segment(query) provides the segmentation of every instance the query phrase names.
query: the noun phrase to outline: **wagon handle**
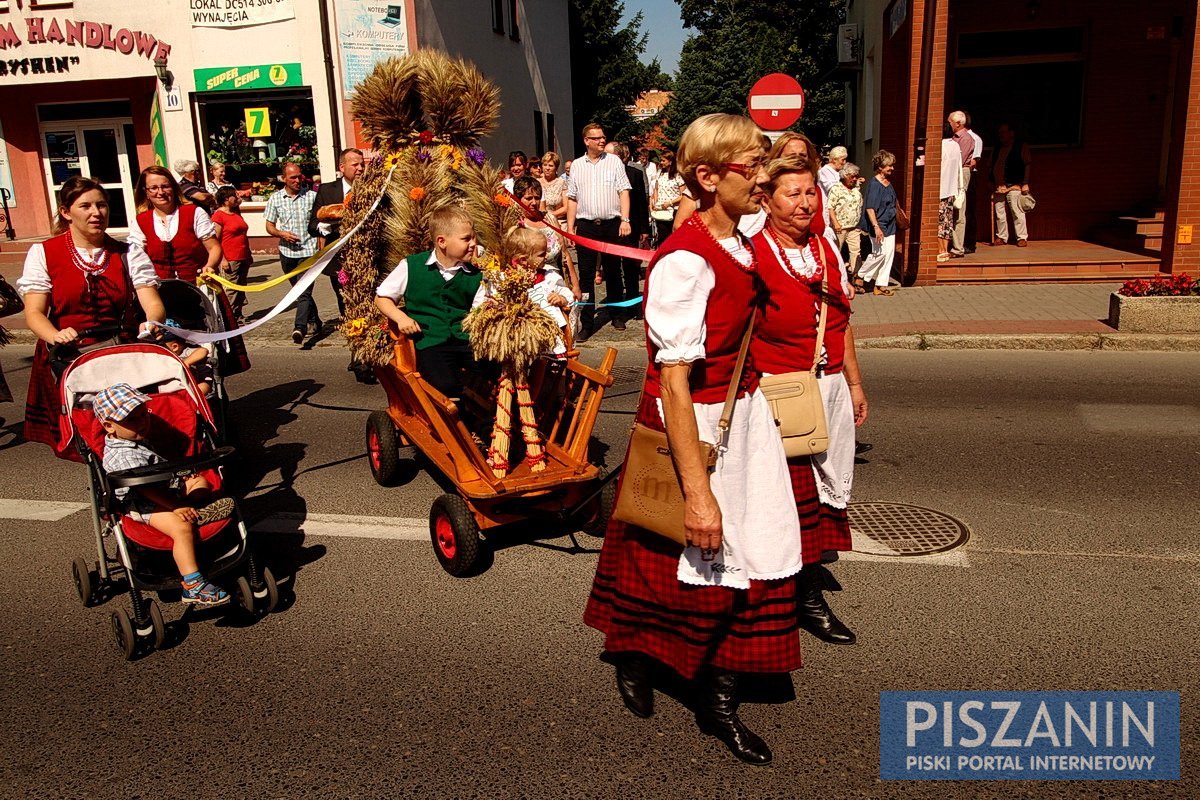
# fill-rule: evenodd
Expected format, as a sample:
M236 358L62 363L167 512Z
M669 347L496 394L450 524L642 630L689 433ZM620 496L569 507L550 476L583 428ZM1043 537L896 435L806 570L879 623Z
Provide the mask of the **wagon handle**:
M416 362L415 348L410 337L399 332L394 321L389 319L387 328L390 338L392 339L396 365L398 369L407 372L417 372Z

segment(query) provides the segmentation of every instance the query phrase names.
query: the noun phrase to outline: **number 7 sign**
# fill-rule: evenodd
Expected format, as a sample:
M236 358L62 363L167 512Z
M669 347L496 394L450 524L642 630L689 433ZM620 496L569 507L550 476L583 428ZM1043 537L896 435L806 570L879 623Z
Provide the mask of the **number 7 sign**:
M268 138L272 135L271 130L268 107L260 107L256 108L245 108L244 113L246 125L246 135L251 138Z

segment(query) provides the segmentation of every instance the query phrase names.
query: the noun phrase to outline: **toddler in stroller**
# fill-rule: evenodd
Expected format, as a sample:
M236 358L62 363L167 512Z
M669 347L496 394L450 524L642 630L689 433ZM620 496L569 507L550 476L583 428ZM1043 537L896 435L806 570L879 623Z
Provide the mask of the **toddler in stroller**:
M198 345L191 345L171 329L179 329L179 325L169 318L164 324L162 335L162 345L179 358L188 368L196 382L197 387L207 398L213 385L214 377L214 368L210 360L210 352L208 348Z
M240 609L253 614L273 612L280 601L280 588L269 568L258 564L237 501L224 497L224 465L235 455L232 447L217 447L213 413L185 365L160 345L140 342L107 347L82 354L64 370L59 388L62 415L57 439L60 449L74 448L88 468L98 558L93 569L82 557L74 560L71 573L84 606L105 601L125 583L132 603L132 615L121 608L111 611L116 642L126 657L131 659L148 639L154 647L161 647L168 637L161 609L146 593L156 592L163 601L179 597L181 572L185 579L183 599L201 605L225 602L227 591Z
M204 579L197 563L195 548L198 527L231 516L234 506L232 498L213 498L213 486L202 474L182 476L182 494L151 485L139 488L132 497L130 487L118 487L113 494L126 504L126 513L135 520L144 523L168 536L173 542L172 553L182 579L182 603L216 607L229 601L228 593ZM97 392L93 401L96 417L106 432L102 465L106 473L163 463L167 460L156 453L150 414L146 404L150 398L126 383L119 383Z

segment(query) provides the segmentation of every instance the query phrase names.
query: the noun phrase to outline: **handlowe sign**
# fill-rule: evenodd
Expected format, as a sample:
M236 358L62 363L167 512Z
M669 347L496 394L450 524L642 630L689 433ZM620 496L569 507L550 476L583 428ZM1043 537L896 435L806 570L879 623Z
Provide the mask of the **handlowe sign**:
M951 691L947 692L882 692L880 699L880 775L884 780L1180 780L1180 694L1176 692L987 692Z
M301 63L281 63L277 64L196 69L193 71L196 91L200 92L248 89L265 89L298 86L302 85Z
M234 28L264 24L293 19L295 18L293 0L189 0L192 27Z

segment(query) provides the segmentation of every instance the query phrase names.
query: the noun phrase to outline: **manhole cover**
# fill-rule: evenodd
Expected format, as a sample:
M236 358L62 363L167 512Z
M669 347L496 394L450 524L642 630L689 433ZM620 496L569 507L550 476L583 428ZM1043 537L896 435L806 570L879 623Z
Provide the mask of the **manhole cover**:
M855 550L873 554L902 557L926 555L943 552L962 546L969 538L969 530L965 524L953 517L931 509L911 505L877 502L851 503L848 510Z

